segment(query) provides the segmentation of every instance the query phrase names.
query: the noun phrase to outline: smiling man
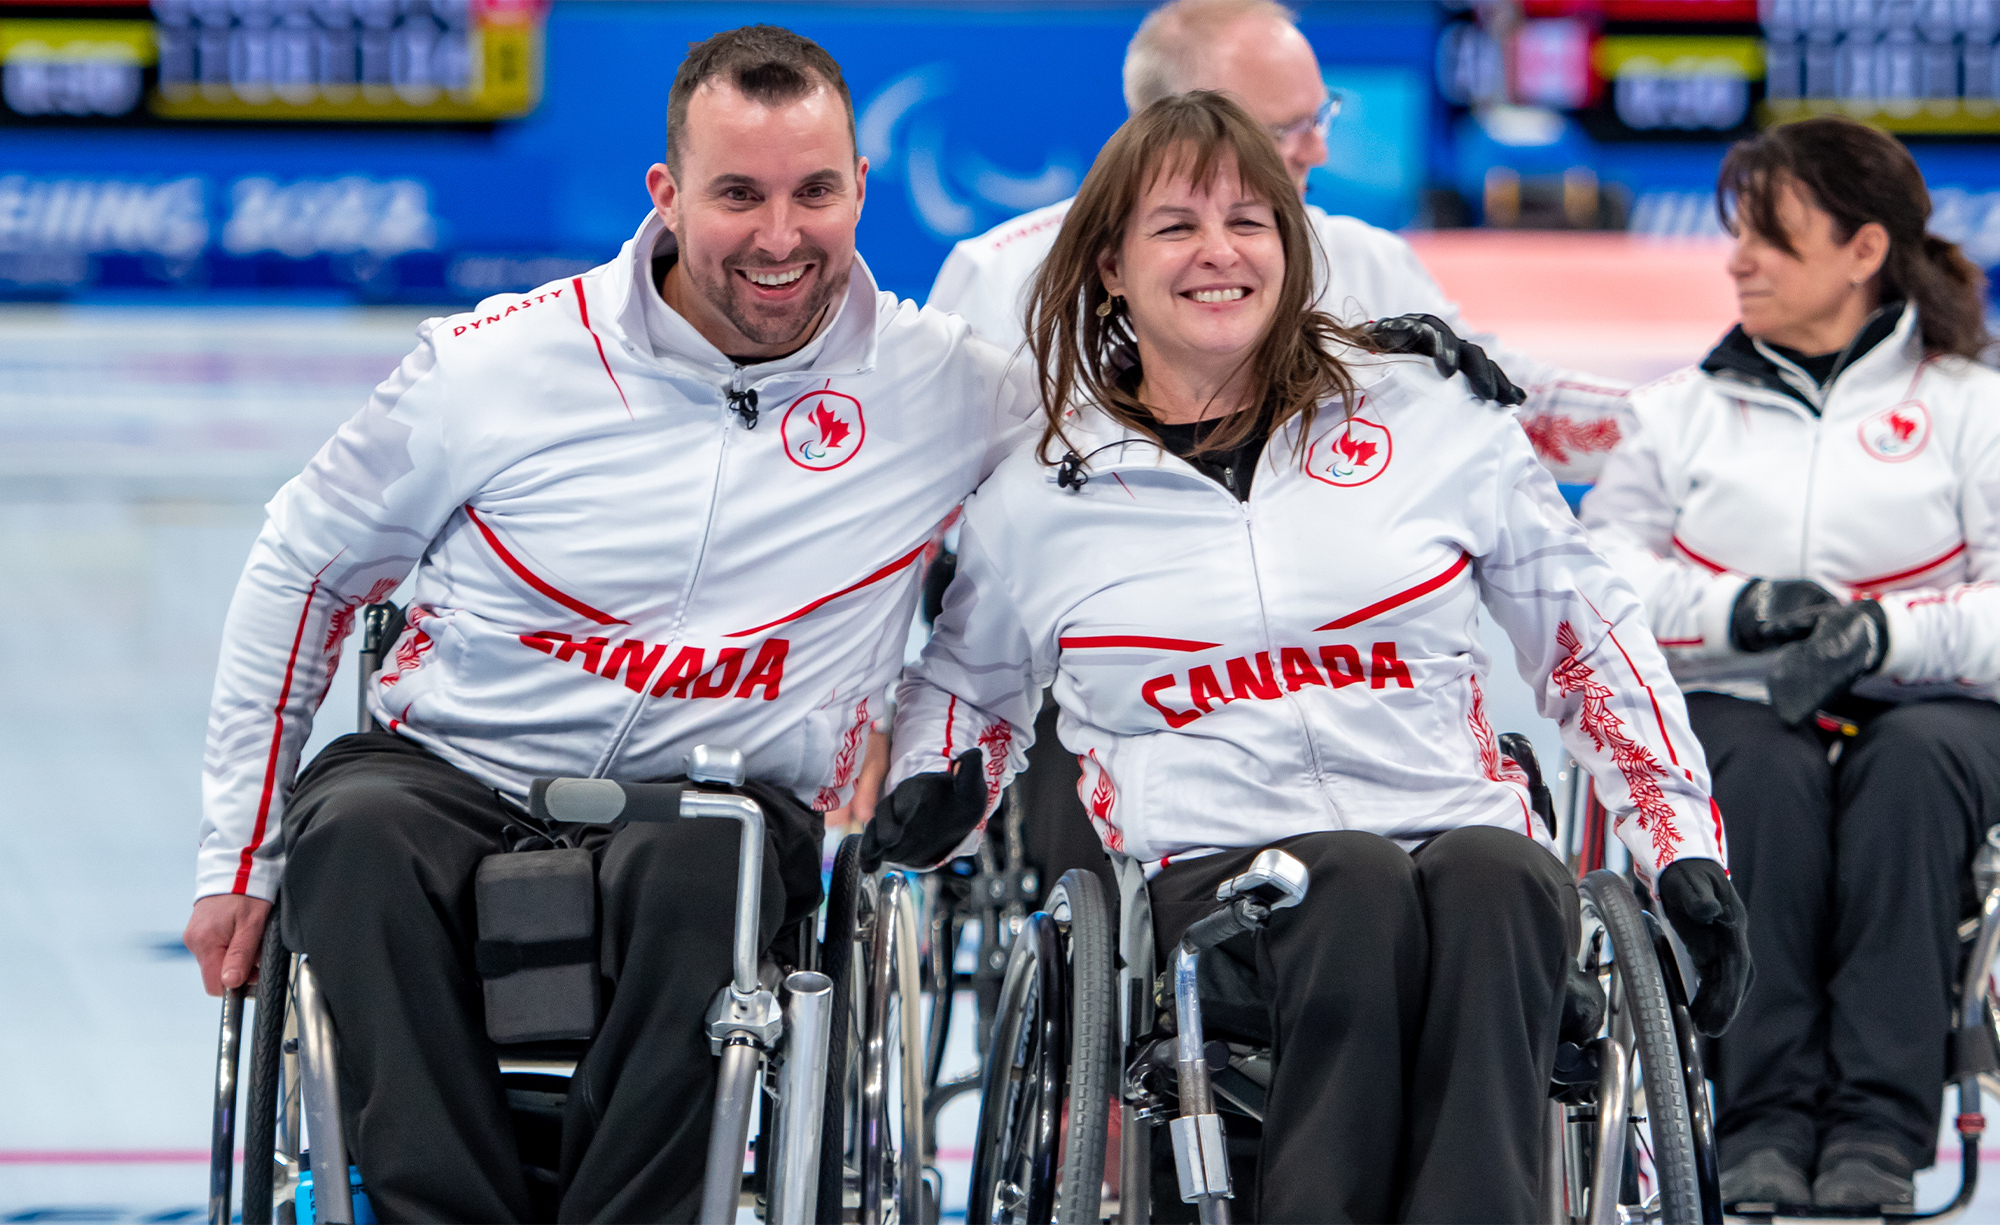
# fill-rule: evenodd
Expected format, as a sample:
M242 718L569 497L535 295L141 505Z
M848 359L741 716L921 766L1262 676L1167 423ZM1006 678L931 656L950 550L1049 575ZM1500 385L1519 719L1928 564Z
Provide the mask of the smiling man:
M715 1074L702 1017L728 974L737 835L722 822L540 831L520 806L534 777L675 778L697 744L738 748L771 827L761 908L765 936L817 907L821 818L851 794L864 732L901 663L925 542L1008 448L1034 401L1024 377L957 319L880 293L853 244L868 177L840 68L819 46L786 30L761 25L719 34L689 51L669 94L669 159L646 176L656 208L615 260L587 273L423 324L413 353L272 503L229 611L210 720L196 905L185 936L212 994L248 979L281 880L286 942L309 955L334 1014L351 1151L384 1221L690 1220L698 1200ZM529 1177L508 1116L483 989L472 952L480 938L473 877L485 858L553 841L591 852L599 937L576 961L594 967L603 1005L568 1097L560 1171ZM397 591L410 622L365 699L382 731L340 738L293 777L357 607Z

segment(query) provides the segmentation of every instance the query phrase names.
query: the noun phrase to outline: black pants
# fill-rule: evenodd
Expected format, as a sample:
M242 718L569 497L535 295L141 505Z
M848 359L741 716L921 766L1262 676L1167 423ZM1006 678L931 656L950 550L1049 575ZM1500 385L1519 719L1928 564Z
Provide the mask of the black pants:
M1525 1222L1537 1220L1548 1091L1560 1020L1565 958L1575 946L1579 921L1577 891L1555 856L1517 832L1473 827L1440 835L1411 855L1383 837L1351 831L1310 834L1276 843L1306 863L1310 889L1301 905L1276 912L1266 930L1216 950L1251 965L1266 1005L1275 1058L1252 1219L1261 1222ZM1213 909L1216 884L1246 868L1255 849L1171 864L1154 879L1150 890L1159 949L1167 957L1188 925Z
M1083 773L1076 757L1061 744L1056 731L1060 708L1047 693L1036 721L1034 743L1027 752L1027 767L1013 784L1021 791L1024 814L1022 843L1024 861L1038 871L1043 899L1068 869L1079 868L1095 871L1105 880L1111 896L1116 896L1116 882L1099 836L1092 825L1076 789Z
M503 849L503 829L520 819L491 789L415 745L388 733L346 736L319 754L297 783L285 825L291 851L283 887L287 939L311 958L333 1015L351 1152L382 1221L526 1221L534 1211L491 1044L484 1030L482 987L471 965L476 929L472 878L481 859ZM729 975L739 829L732 821L689 821L589 831L582 840L598 855L604 1019L572 1079L564 1120L559 1220L691 1221L698 1207L717 1063L703 1033L703 1015ZM804 830L772 837L764 865L762 928L767 942L787 916L785 879L811 872L812 891L793 910L817 904L818 855L796 865Z
M1969 899L1969 858L1988 827L2000 821L2000 705L1971 699L1912 703L1875 716L1832 764L1819 733L1785 728L1763 704L1697 692L1687 696L1692 725L1705 750L1726 827L1734 881L1748 908L1756 979L1744 1007L1716 1048L1711 1070L1717 1087L1719 1137L1725 1164L1766 1146L1781 1149L1809 1170L1846 1150L1869 1150L1913 1170L1933 1163L1942 1100L1951 983L1958 973L1957 924Z

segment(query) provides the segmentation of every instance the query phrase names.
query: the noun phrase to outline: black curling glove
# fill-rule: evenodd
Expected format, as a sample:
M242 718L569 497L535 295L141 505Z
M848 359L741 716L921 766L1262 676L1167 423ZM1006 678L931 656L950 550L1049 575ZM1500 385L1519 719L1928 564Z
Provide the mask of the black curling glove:
M1440 376L1448 379L1455 373L1463 373L1476 397L1511 407L1526 402L1526 393L1513 383L1480 346L1460 339L1444 321L1431 314L1408 314L1370 322L1361 327L1371 347L1379 352L1420 354L1431 358Z
M1689 1007L1692 1020L1702 1033L1713 1038L1723 1033L1742 1005L1755 976L1747 938L1747 910L1721 865L1713 860L1691 858L1674 861L1658 877L1654 889L1666 918L1687 948L1700 981Z
M937 865L975 829L986 812L987 790L981 750L974 748L954 759L949 773L927 773L908 778L878 802L872 819L863 831L860 853L863 872L874 873L885 861L923 869Z
M1846 693L1857 680L1880 667L1889 647L1887 618L1878 600L1861 600L1820 614L1809 636L1779 649L1767 679L1771 704L1778 717L1788 726L1800 726L1827 702Z
M1762 652L1808 637L1822 612L1839 604L1839 597L1811 580L1772 580L1758 578L1746 584L1734 602L1729 631L1733 645L1743 652Z

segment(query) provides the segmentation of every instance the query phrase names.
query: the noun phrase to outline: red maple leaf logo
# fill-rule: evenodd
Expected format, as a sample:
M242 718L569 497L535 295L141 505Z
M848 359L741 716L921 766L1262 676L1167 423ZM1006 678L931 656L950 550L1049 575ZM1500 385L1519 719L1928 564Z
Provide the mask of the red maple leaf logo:
M1892 412L1887 419L1887 424L1895 435L1898 442L1908 442L1917 429L1917 422L1900 412Z
M1351 433L1343 433L1335 444L1335 449L1346 457L1351 466L1358 468L1366 467L1378 449L1375 443L1355 439Z
M820 446L829 449L838 447L850 432L850 426L840 419L838 415L829 409L822 401L808 417L818 428L820 432Z

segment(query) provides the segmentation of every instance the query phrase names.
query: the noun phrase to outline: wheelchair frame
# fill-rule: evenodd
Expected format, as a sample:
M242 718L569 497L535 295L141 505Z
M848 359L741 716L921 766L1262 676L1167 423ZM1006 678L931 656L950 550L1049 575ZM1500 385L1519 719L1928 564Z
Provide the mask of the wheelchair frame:
M902 875L836 877L836 890L846 888L845 914L863 919L837 928L830 913L826 944L842 962L840 985L808 963L783 976L758 951L758 901L764 844L763 810L747 796L694 789L693 784L741 786L744 762L736 751L699 745L689 757L689 788L571 778L537 786L531 802L537 816L581 824L613 820L732 819L741 825L731 976L707 1014L711 1047L721 1058L699 1219L732 1223L748 1191L752 1208L759 1183L768 1189L767 1220L795 1225L818 1221L821 1188L830 1185L838 1196L831 1220L927 1222L935 1220L936 1197L925 1198L921 1163L931 1150L919 1086L923 1083L916 908ZM210 1225L230 1222L245 1001L262 997L253 1032L247 1108L253 1122L246 1160L243 1219L247 1222L291 1221L291 1199L303 1174L304 1138L309 1130L319 1169L341 1175L312 1181L316 1221L354 1221L331 1020L308 957L284 949L275 904L265 933L257 982L226 993L221 1008L211 1150ZM382 603L363 610L360 730L378 730L365 704L365 687L403 626L401 609ZM565 1080L574 1074L576 1062L503 1052L497 1058L502 1076ZM861 1024L844 1026L838 1081L850 1065L860 1071L853 1111L845 1093L827 1097L835 1014L844 1008ZM760 1090L777 1101L752 1175L747 1188L742 1159ZM801 925L799 961L817 961L810 918ZM891 1113L900 1114L902 1145L892 1144ZM846 1201L850 1187L859 1191L852 1219ZM891 1063L904 1091L894 1102ZM842 854L854 865L858 838ZM822 1151L824 1134L838 1141Z
M1074 954L1078 924L1110 925L1114 1090L1120 1115L1118 1216L1124 1225L1151 1219L1152 1125L1171 1116L1179 1190L1205 1221L1227 1221L1231 1189L1218 1101L1237 1114L1259 1120L1271 1070L1268 1051L1204 1040L1193 983L1202 939L1183 944L1166 973L1156 975L1153 924L1143 871L1136 860L1112 856L1117 892L1115 918L1092 873L1070 873L1053 890L1048 910L1028 916L1010 942L1009 964L984 1057L981 1129L967 1219L974 1224L997 1220L1096 1221L1102 1208L1084 1187L1101 1187L1102 1165L1090 1163L1090 1136L1075 1125L1090 1106L1068 1097L1075 1045L1089 1041L1076 993L1051 973ZM1601 977L1611 1004L1602 1033L1587 1049L1573 1047L1569 1081L1551 1086L1549 1160L1542 1191L1547 1219L1571 1225L1594 1222L1721 1220L1712 1131L1680 970L1666 927L1642 911L1623 879L1603 871L1588 877L1582 968ZM1678 1174L1672 1200L1637 1203L1627 1157L1641 1121L1669 1136ZM1537 791L1535 809L1553 829L1555 815L1526 740L1509 736L1504 751L1522 763ZM1248 893L1254 870L1222 886L1219 909L1195 927L1223 923ZM1177 1013L1176 1038L1155 1040L1155 1000L1171 998ZM1061 1173L1055 1168L1053 1131L1061 1125L1069 1132ZM1028 1186L1002 1185L1013 1171L1025 1172ZM1095 1133L1098 1160L1103 1155L1102 1129Z
M1993 976L1996 954L2000 954L2000 827L1993 828L1973 857L1972 872L1978 909L1959 926L1962 963L1953 994L1950 1028L1945 1036L1948 1054L1947 1084L1956 1088L1958 1111L1952 1122L1961 1144L1959 1185L1947 1202L1928 1210L1895 1205L1877 1206L1881 1217L1907 1221L1944 1221L1964 1213L1976 1196L1980 1172L1980 1146L1986 1122L1981 1109L1983 1091L2000 1094L2000 993ZM1565 844L1568 860L1580 875L1605 870L1611 841L1608 813L1572 760ZM1660 958L1676 1002L1674 1018L1689 1071L1690 1090L1701 1086L1698 1039L1687 1016L1683 955L1662 936ZM1704 1218L1720 1222L1724 1215L1757 1223L1783 1219L1853 1219L1855 1211L1823 1211L1812 1206L1749 1201L1709 1205L1705 1187ZM1705 1121L1695 1131L1699 1161L1706 1170L1718 1166L1713 1123ZM1697 1095L1700 1113L1706 1117L1709 1109L1705 1087Z

